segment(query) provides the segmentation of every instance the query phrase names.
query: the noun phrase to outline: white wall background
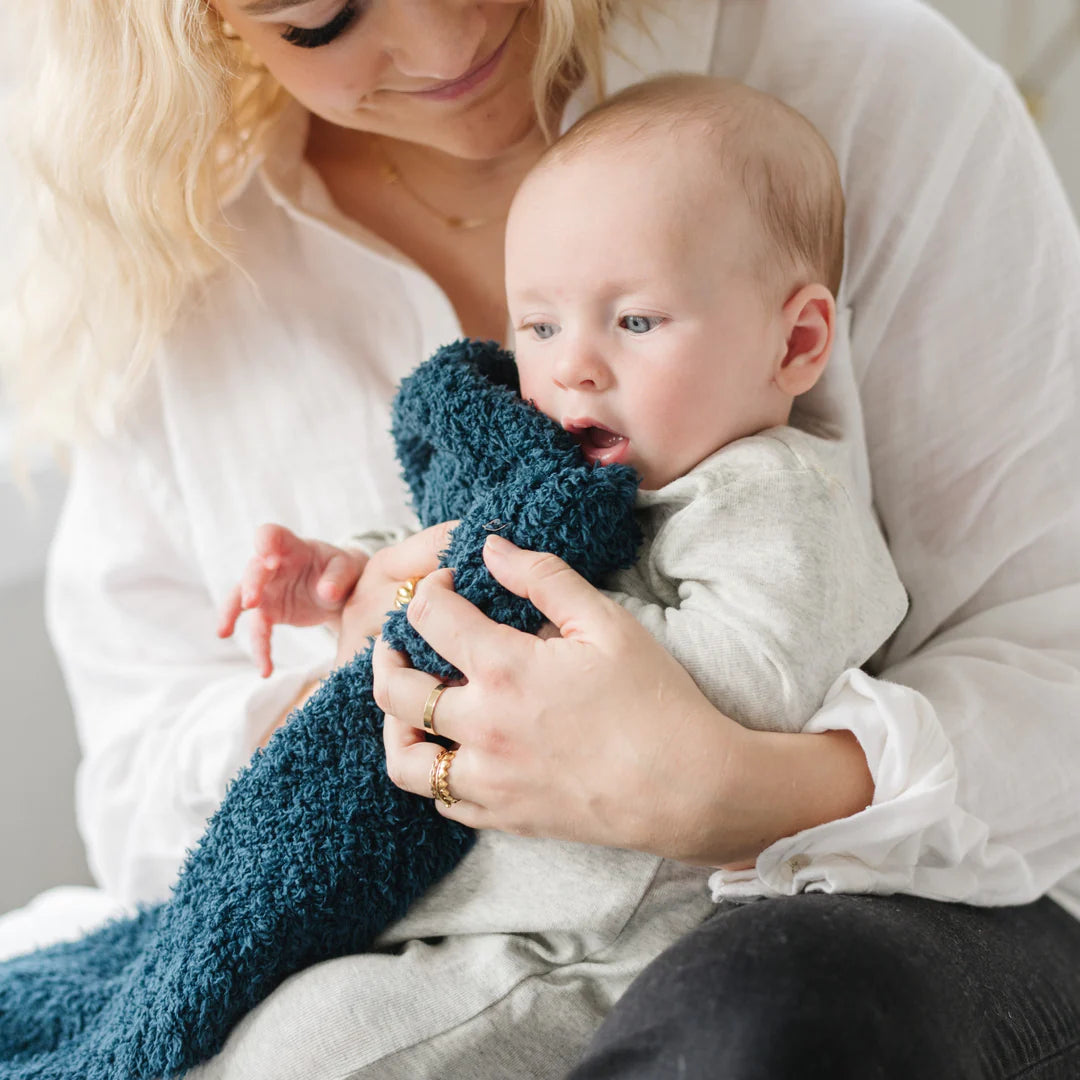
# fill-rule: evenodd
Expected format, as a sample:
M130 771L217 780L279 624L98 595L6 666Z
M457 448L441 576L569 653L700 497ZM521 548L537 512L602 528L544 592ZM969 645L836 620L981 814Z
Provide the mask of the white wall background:
M57 471L41 468L34 474L40 502L35 511L25 506L11 483L7 460L5 421L0 404L0 912L19 905L50 884L89 881L73 822L72 785L77 753L70 714L56 665L46 640L41 612L44 549L59 505L63 482ZM985 51L1005 64L1014 76L1019 74L1052 42L1072 41L1077 47L1046 88L1042 130L1076 208L1080 208L1080 0L938 0L937 6ZM0 253L10 252L19 209L13 203L9 165L0 149ZM8 111L11 62L0 55L0 112ZM9 288L12 268L9 257L0 255L0 291ZM5 15L0 10L0 43Z

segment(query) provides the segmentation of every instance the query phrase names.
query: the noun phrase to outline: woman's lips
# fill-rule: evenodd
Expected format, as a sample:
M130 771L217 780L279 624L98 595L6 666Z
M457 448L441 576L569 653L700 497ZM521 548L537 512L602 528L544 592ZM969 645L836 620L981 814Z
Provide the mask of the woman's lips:
M458 79L424 90L407 92L413 96L438 101L452 100L462 96L483 83L493 74L521 17L520 13L512 25L507 35L490 57Z

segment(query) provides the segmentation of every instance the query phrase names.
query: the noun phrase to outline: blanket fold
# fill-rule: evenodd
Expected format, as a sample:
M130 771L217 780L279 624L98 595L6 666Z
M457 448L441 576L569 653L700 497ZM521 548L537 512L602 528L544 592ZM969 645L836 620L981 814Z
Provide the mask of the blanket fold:
M238 1021L291 975L321 961L370 949L376 937L461 860L473 842L471 831L435 813L432 802L397 789L386 776L381 734L382 714L372 698L371 647L332 674L233 780L197 847L189 853L169 899L85 936L0 963L0 1080L152 1080L176 1077L217 1053ZM535 633L543 618L531 604L499 587L481 562L482 541L494 529L521 546L556 553L592 581L632 564L640 538L631 513L638 477L626 467L591 468L565 431L517 397L513 357L493 344L462 341L443 348L402 383L393 411L393 435L421 524L460 518L440 565L455 567L455 588L495 620ZM412 631L403 612L394 612L384 626L384 636L419 668L445 678L455 669Z

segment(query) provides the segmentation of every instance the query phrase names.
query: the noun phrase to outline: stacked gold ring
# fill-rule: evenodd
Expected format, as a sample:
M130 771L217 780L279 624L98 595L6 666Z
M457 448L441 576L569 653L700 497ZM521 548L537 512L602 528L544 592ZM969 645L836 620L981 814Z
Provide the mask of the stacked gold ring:
M411 577L398 587L395 597L394 603L394 607L398 609L403 609L407 607L410 601L414 598L415 588L418 582L422 580L422 576Z
M430 780L431 796L449 807L460 801L451 794L449 786L449 771L456 752L448 749L443 749L434 760L431 772Z

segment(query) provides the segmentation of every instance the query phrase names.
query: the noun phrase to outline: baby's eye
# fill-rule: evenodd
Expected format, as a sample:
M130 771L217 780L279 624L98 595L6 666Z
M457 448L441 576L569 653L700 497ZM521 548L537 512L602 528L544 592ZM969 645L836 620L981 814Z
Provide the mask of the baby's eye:
M529 329L533 331L536 337L541 340L546 340L554 336L558 331L557 325L553 323L541 322L530 324Z
M644 334L655 328L663 322L662 318L657 316L635 315L624 315L619 321L619 326L634 334Z

